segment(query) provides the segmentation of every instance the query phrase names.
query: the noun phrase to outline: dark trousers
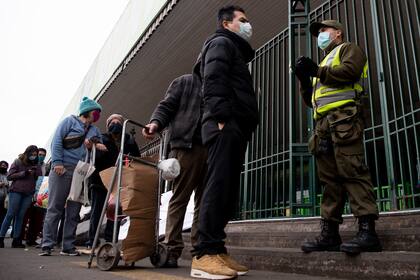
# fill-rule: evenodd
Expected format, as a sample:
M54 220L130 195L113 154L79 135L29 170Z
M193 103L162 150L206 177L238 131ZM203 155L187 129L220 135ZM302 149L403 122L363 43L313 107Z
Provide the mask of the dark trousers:
M37 239L39 234L41 233L46 210L42 208L38 207L37 207L32 204L30 208L28 209L23 222L21 236L21 240L25 240L30 243L34 243Z
M246 149L247 138L234 120L227 122L222 130L217 130L217 124L211 124L212 126L216 125L216 130L212 128L208 138L203 132L203 137L208 149L208 171L206 181L206 185L201 202L199 218L199 243L194 248L193 255L200 256L210 254L210 255L226 253L224 240L226 236L224 229L228 222L233 216L237 207L239 197L240 177ZM203 130L208 129L204 125ZM212 141L206 142L206 138Z
M321 215L323 219L330 220L341 223L343 211L346 199L348 196L352 213L357 217L368 215L372 215L378 217L378 209L369 170L365 163L363 141L363 121L358 114L353 119L349 120L336 122L331 125L330 121L325 117L317 121L316 126L315 133L309 142L309 150L315 155L318 169L318 175L323 188L323 194L321 208ZM335 115L334 120L348 116L344 109L331 112Z
M89 246L92 246L95 237L96 231L98 227L99 221L103 206L105 202L107 191L103 186L97 185L91 185L91 191L90 189L91 199L91 214L90 218L89 237Z
M100 217L104 203L105 203L107 193L107 189L102 186L98 185L91 185L91 191L90 189L91 199L91 211L89 231L89 237L88 246L92 246L93 244L97 228L98 228ZM113 230L114 221L107 220L105 231L105 238L106 242L112 242ZM119 227L120 223L118 221L117 232L118 237Z
M194 215L191 233L191 242L193 246L198 244L198 224L200 204L205 184L205 177L207 170L207 151L205 147L200 144L193 144L192 149L174 149L171 153L179 162L181 166L181 172L174 182L172 191L173 195L169 203L165 234L165 243L173 257L178 258L181 256L184 245L182 237L182 230L185 216L188 204L193 191L194 191Z
M0 200L0 225L2 224L7 212L7 209L3 207L1 203L2 203Z
M65 217L65 209L63 212L57 229L56 240L55 244L58 245L62 243L63 237L63 232Z

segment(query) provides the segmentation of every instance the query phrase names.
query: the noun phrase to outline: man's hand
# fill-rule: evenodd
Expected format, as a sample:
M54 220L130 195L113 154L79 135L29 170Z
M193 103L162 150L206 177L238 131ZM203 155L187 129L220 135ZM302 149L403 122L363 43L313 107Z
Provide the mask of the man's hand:
M296 74L300 80L302 81L299 77L300 76L306 76L317 77L318 69L319 68L317 64L309 58L307 57L302 56L297 59L296 64Z
M158 131L158 125L154 122L152 122L148 124L145 126L147 127L142 129L142 134L145 138L149 140L153 140L157 131Z
M224 128L225 124L226 123L218 123L218 127L220 131Z
M54 169L53 167L55 173L60 176L64 174L65 173L65 169L63 165L56 165L58 166L54 166Z
M95 144L96 149L100 151L108 151L107 147L103 144L102 143L99 143Z
M301 83L305 83L306 84L309 79L310 82L310 77L308 73L306 73L303 65L302 60L303 56L302 56L298 58L295 64L295 67L294 72L297 77L300 81Z

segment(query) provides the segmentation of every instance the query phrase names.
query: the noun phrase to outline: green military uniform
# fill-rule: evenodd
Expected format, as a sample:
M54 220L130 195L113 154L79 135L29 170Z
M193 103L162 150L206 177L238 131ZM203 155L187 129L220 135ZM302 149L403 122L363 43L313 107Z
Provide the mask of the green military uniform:
M367 70L366 57L362 50L356 45L352 43L344 43L340 44L332 44L325 50L327 55L320 64L312 85L301 84L301 94L306 104L314 109L314 118L316 122L315 130L309 142L309 151L315 155L318 169L318 175L323 188L323 193L321 209L321 215L323 219L341 223L346 196L348 196L352 212L357 217L368 215L378 216L378 210L369 171L365 163L364 155L363 136L364 126L358 99L366 87L362 82Z

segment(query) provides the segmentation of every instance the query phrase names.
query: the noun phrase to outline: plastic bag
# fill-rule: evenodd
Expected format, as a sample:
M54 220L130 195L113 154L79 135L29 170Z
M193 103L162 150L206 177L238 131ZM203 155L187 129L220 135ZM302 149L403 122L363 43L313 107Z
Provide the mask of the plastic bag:
M180 170L181 168L178 160L174 158L170 158L159 162L158 164L158 168L162 171L162 178L165 180L169 181L174 179L180 174Z
M91 154L87 151L85 161L79 160L73 174L70 191L67 199L73 201L79 202L86 206L89 205L88 192L88 178L92 175L95 170L95 155L96 153L95 146L93 146ZM90 154L90 161L89 159Z
M41 185L37 194L35 206L47 209L48 205L48 177L44 177Z

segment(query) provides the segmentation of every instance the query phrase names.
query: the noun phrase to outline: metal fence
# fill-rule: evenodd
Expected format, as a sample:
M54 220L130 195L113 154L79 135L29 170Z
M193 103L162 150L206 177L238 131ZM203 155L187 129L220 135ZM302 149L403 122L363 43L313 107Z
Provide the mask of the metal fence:
M312 114L303 104L298 92L298 84L293 74L289 70L299 55L307 55L319 62L322 55L317 49L315 39L310 36L308 29L311 22L327 19L339 19L345 26L345 35L347 40L359 44L368 56L369 68L369 97L367 106L365 140L366 160L371 172L380 211L400 210L420 207L420 90L419 71L420 45L419 0L334 0L324 1L322 5L311 11L309 5L309 0L289 0L289 27L257 50L255 58L250 65L258 98L261 121L248 148L244 168L241 178L240 204L237 219L255 219L288 216L318 216L321 199L321 187L317 180L314 160L307 150L307 141L313 127ZM345 212L350 212L347 204Z

